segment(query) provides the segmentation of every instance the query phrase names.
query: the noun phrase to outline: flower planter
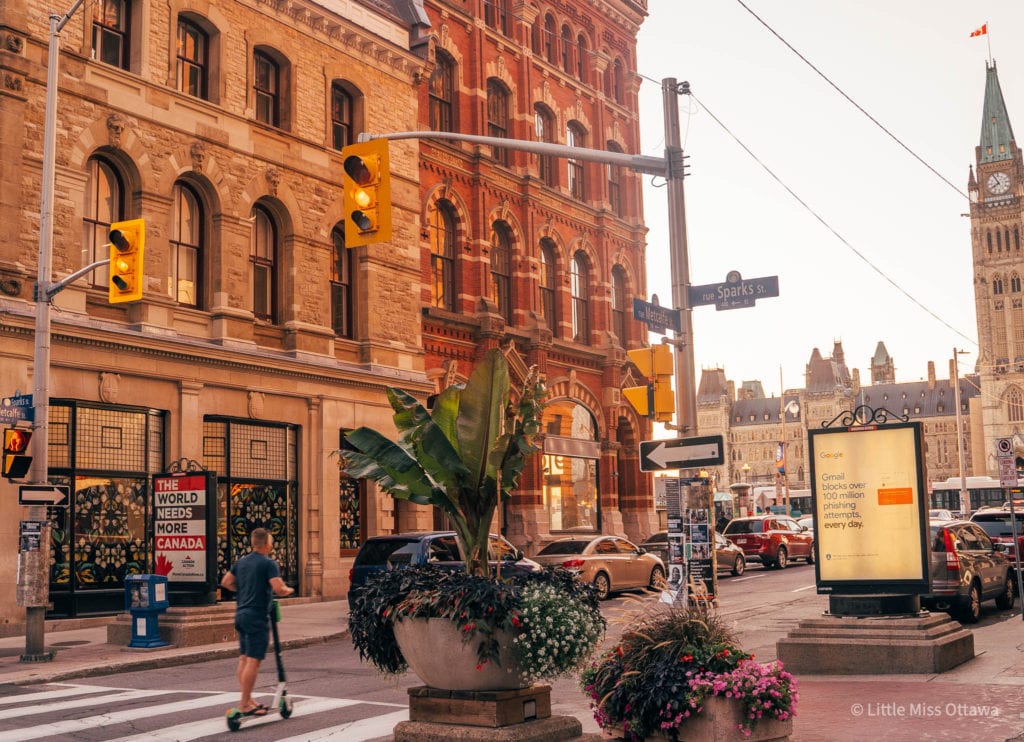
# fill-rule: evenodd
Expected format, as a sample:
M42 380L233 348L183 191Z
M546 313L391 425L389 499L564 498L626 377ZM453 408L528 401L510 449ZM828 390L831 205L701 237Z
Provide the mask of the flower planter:
M715 696L705 699L701 713L686 721L678 730L674 737L659 732L649 735L645 738L647 742L663 741L690 742L767 742L773 740L788 740L793 730L792 718L782 721L772 718L762 718L753 728L749 736L739 729L739 724L745 720L741 700Z
M444 618L406 618L395 621L393 628L396 641L408 665L427 686L440 689L466 691L497 690L514 690L528 687L529 683L522 681L512 646L513 636L508 632L498 632L500 667L492 662L484 663L478 670L477 648L479 636L463 642L463 635L454 623Z

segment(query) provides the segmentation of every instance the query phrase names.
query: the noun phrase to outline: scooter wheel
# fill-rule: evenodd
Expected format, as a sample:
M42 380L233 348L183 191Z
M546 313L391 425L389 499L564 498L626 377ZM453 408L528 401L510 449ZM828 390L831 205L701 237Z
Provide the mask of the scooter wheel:
M226 718L227 726L231 732L237 732L241 727L241 720L242 714L237 709L233 709L227 714Z
M284 698L280 700L279 708L279 712L281 717L285 719L289 718L292 714L292 705L289 699Z

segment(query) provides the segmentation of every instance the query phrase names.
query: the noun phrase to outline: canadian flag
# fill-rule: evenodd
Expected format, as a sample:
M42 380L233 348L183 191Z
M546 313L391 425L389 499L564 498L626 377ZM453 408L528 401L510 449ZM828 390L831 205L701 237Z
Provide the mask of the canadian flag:
M987 33L987 22L979 28L970 33L970 37L976 37L988 34Z

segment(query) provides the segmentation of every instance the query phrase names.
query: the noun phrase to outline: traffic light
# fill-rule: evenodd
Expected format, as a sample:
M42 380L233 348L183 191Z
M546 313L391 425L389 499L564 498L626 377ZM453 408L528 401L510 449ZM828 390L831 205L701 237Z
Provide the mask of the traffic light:
M31 431L15 428L4 429L4 443L2 475L9 479L19 479L26 476L32 461L32 456L25 455L32 435Z
M388 147L388 139L375 139L367 142L347 146L342 149L343 167L343 191L345 218L345 247L354 247L381 242L389 241L392 235L391 218L391 200Z
M111 224L109 233L110 249L108 300L110 304L137 301L142 298L144 278L143 273L143 260L145 240L145 219L134 219Z
M648 381L647 385L624 388L622 393L639 414L649 417L659 422L671 422L675 412L675 397L671 384L674 369L671 346L660 344L645 348L628 351L629 357Z

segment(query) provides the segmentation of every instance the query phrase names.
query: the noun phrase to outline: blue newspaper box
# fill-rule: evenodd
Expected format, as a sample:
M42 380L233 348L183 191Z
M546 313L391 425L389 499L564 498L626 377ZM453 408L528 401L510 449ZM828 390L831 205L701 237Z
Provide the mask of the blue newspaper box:
M132 629L129 647L150 648L168 646L168 642L162 641L159 632L158 615L168 609L167 577L163 575L144 574L126 575L125 582L125 608L130 612L132 620Z

